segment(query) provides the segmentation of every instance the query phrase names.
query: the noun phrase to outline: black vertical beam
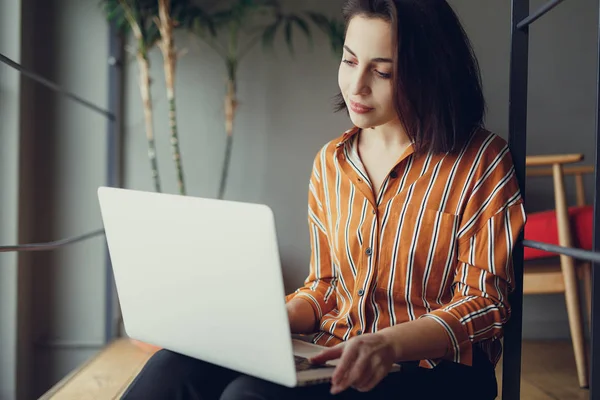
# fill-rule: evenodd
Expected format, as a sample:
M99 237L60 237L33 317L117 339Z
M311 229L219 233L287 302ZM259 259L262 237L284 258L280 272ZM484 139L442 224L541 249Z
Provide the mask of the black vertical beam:
M511 41L509 103L509 144L522 196L525 197L525 167L526 145L528 82L528 44L529 32L528 27L518 28L518 23L528 16L529 10L529 0L511 0ZM522 334L523 280L523 248L522 244L523 234L522 232L513 253L513 260L515 279L515 289L509 299L512 311L511 317L505 328L504 350L502 384L502 398L513 400L520 399Z
M590 396L591 400L600 399L600 319L594 315L600 311L600 270L599 272L600 264L596 262L592 264L592 294L591 329L591 345ZM595 186L594 209L594 217L593 252L600 252L600 156L598 148L600 144L600 8L599 6L598 27L597 80L597 98L595 123L596 127L595 154Z
M121 186L120 178L121 174L121 155L122 101L123 78L122 63L122 53L123 45L118 31L114 23L110 23L109 32L108 67L108 109L114 116L115 118L107 120L107 172L106 185L110 187L117 187ZM114 300L114 279L109 255L107 249L106 254L105 293L105 342L111 342L116 334L116 328L114 314L115 301Z

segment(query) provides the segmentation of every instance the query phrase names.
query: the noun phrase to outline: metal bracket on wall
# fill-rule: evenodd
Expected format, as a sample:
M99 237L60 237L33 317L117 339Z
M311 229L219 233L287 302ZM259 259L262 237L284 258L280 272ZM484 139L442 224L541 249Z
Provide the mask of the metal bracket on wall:
M0 63L3 63L16 70L22 75L29 78L58 93L86 107L91 110L100 114L111 120L115 120L115 114L102 108L63 88L57 84L39 75L28 70L18 63L12 60L0 52Z

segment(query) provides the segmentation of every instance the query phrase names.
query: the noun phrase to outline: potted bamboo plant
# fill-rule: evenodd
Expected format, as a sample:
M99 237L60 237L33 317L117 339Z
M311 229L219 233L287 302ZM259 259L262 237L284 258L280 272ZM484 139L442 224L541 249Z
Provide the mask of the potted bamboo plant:
M143 105L145 129L148 146L148 155L155 192L161 192L161 183L156 152L153 117L153 102L150 88L152 80L150 74L150 64L149 53L156 44L162 52L169 112L170 141L177 174L179 193L185 194L185 183L178 138L174 88L177 54L173 36L173 28L181 25L179 21L189 7L188 0L101 0L101 5L108 20L116 23L118 28L125 34L132 33L135 44L134 52L138 67L140 93Z
M172 149L172 154L176 169L179 192L182 196L186 194L185 183L178 136L177 123L175 91L175 86L176 64L178 56L173 36L173 30L179 24L178 17L182 18L190 7L186 0L158 0L158 15L154 19L160 33L160 37L158 41L158 45L163 56L163 65L165 77L168 106L170 137L170 141Z
M226 144L218 191L219 200L224 197L228 176L234 133L234 123L239 104L237 95L238 81L238 70L246 54L262 41L264 49L270 49L278 32L283 32L286 44L290 52L293 53L293 33L295 29L300 31L312 45L312 37L308 21L312 21L329 37L333 52L340 53L343 43L343 24L318 13L308 12L300 14L284 13L277 0L235 0L228 3L227 7L214 12L209 15L197 13L202 19L198 20L192 16L186 20L187 27L210 46L221 58L226 71L226 83L224 100ZM208 19L210 23L210 29L206 29Z
M161 192L161 184L156 153L153 116L153 102L150 88L151 84L149 52L159 39L159 32L154 22L156 11L152 1L108 0L102 0L101 4L108 20L115 21L120 31L126 34L131 33L135 40L135 47L134 51L139 73L139 86L143 109L145 129L148 148L148 155L155 192Z

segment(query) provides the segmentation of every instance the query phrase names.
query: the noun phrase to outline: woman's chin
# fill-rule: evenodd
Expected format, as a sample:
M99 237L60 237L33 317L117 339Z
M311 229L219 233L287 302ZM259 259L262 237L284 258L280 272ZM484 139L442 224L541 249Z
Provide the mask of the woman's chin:
M374 119L367 114L356 114L351 112L350 115L351 120L353 124L357 127L362 129L366 129L371 128L378 125Z

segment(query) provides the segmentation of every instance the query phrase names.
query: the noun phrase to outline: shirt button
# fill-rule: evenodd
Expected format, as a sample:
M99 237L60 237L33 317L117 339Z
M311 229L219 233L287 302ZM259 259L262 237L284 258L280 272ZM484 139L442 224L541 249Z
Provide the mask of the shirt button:
M376 214L377 212L374 208L372 211L372 214Z
M357 182L362 182L362 179L360 178L356 179L359 181Z
M362 330L358 330L357 333L357 335L361 335L362 334Z
M361 289L358 291L358 295L361 296L363 296L365 292L363 291L365 290Z
M372 250L370 247L366 249L365 253L369 256L372 254Z
M393 179L397 178L397 176L398 176L396 171L392 171L390 174L390 177Z

